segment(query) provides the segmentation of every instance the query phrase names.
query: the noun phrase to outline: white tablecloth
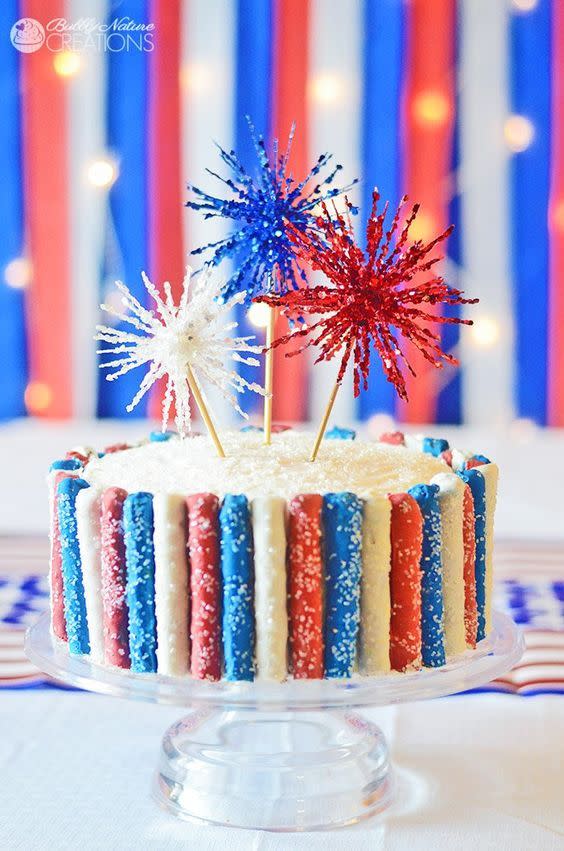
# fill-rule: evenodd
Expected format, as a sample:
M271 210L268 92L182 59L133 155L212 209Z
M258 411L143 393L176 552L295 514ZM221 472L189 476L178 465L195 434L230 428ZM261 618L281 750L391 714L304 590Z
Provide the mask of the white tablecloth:
M327 833L288 835L197 826L178 821L157 809L148 794L162 732L180 714L179 710L81 693L41 691L0 693L0 770L3 788L0 797L0 847L4 849L73 849L168 849L292 851L407 849L526 851L564 848L564 698L555 695L529 698L500 695L470 695L365 712L382 726L391 743L394 762L399 772L399 801L383 815L360 825Z

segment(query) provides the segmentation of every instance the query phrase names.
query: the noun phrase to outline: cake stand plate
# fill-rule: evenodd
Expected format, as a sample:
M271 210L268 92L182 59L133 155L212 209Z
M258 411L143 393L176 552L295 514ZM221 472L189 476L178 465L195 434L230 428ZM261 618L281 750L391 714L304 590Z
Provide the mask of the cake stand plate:
M380 706L447 695L477 687L506 672L520 658L523 649L522 638L515 624L505 615L494 613L492 633L473 651L462 654L443 667L402 674L323 681L292 680L281 684L257 681L252 683L214 683L149 674L137 674L94 664L89 657L70 657L65 644L52 636L47 613L26 633L26 652L31 661L45 673L68 684L100 693L192 708L192 712L170 727L164 735L152 793L157 802L178 817L231 826L286 831L325 829L354 823L386 808L394 797L394 782L385 737L378 727L350 710L361 706Z

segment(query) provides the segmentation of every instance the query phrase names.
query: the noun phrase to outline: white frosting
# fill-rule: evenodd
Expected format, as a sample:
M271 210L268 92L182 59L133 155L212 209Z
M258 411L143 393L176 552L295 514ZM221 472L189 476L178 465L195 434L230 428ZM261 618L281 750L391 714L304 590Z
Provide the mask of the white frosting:
M418 452L422 452L423 440L423 436L420 434L411 434L407 433L409 434L404 434L404 442L406 447L411 450Z
M188 571L185 527L184 523L185 513L183 500L180 496L157 494L153 501L154 523L155 585L155 605L157 624L157 673L176 676L184 675L188 672L189 658L189 610Z
M151 443L90 460L82 476L90 483L100 488L119 486L131 492L142 490L154 493L173 493L184 494L208 492L221 496L227 493L244 493L251 499L264 496L292 497L300 493L324 493L337 491L351 491L362 497L383 496L390 492L403 492L415 484L429 482L432 476L448 468L442 460L404 447L361 440L323 440L316 462L308 461L315 436L311 433L290 431L273 435L271 446L265 446L261 433L232 432L222 432L221 439L228 458L219 458L211 440L205 436Z
M492 619L493 569L494 527L494 519L497 497L497 491L499 472L497 465L493 463L489 463L476 467L484 475L485 483L486 509L486 565L485 588L485 630L487 635L492 631Z
M84 488L77 493L76 504L76 517L87 619L90 645L90 654L93 661L100 663L104 661L104 637L103 608L101 588L100 516L100 493L92 488Z
M391 539L390 535L391 503L385 496L367 500L364 506L362 540L361 624L360 643L360 666L363 674L372 675L390 670L389 648L390 638L390 616L391 612L389 578L391 563Z
M464 465L467 459L471 457L473 453L469 452L464 452L458 449L454 448L452 450L452 467L455 472L458 472L464 468Z
M443 578L444 628L445 650L448 657L463 652L466 648L465 632L464 553L463 528L463 505L465 485L457 475L450 473L440 473L432 479L432 483L441 487L438 496L441 515L441 555Z
M285 501L278 497L259 497L252 502L252 522L254 545L254 589L257 679L283 681L287 673L287 649L288 629L287 606L285 512Z

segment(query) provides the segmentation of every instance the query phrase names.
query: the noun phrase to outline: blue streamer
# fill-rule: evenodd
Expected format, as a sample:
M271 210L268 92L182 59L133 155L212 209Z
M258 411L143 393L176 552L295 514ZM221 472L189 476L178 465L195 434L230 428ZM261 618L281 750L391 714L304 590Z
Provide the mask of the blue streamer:
M131 665L131 670L137 672L157 672L156 648L157 644L155 602L155 561L153 539L154 524L153 515L153 498L150 493L138 492L128 495L124 502L123 517L126 569L126 598L129 615L129 642Z
M245 680L252 681L254 677L254 624L253 601L253 553L250 511L248 501L244 495L229 495L225 497L219 513L221 556L221 569L223 585L223 645L225 669L225 679L235 681Z
M353 493L327 493L323 498L322 518L324 533L325 579L325 642L324 655L325 677L330 678L350 677L353 673L360 619L360 584L362 568L362 526L363 508L362 501Z
M443 371L446 384L438 391L436 423L461 423L461 393L463 364L458 368L447 365ZM460 187L456 184L448 209L448 221L456 227L446 243L447 256L452 262L449 270L448 283L452 286L463 290L464 286L460 279L459 270L462 264L462 247L463 231L461 224L461 210ZM450 171L456 181L460 172L460 137L459 104L459 52L460 46L459 23L459 12L456 4L453 5L456 18L455 43L455 121ZM453 324L442 325L440 331L443 349L448 352L456 349L460 336L460 326ZM443 312L445 316L458 317L462 314L460 305L444 305Z
M255 154L245 116L250 115L258 132L266 138L270 138L272 63L271 47L272 19L272 0L237 0L236 43L236 75L234 115L235 145L242 163L247 169L251 169ZM236 305L235 314L241 336L256 335L256 330L247 317L247 309L242 305ZM237 363L237 371L246 381L264 384L264 365L257 369L245 364ZM250 413L258 410L260 401L256 394L245 391L246 410Z
M25 328L24 291L7 285L4 275L4 269L10 262L23 255L23 214L20 109L20 86L19 71L21 56L11 43L9 36L12 25L21 17L19 3L15 0L7 0L0 4L0 97L2 105L2 119L0 123L0 220L2 224L2 238L0 242L0 361L3 371L0 399L0 420L21 416L25 415L24 394L27 378L27 354Z
M363 88L362 109L362 201L359 228L366 234L366 225L372 204L372 190L377 186L383 199L389 201L392 212L396 210L401 197L401 148L399 141L402 91L405 15L405 4L396 0L364 0ZM368 389L362 389L358 401L358 413L361 420L365 420L375 413L382 412L394 414L396 395L393 385L387 381L378 362L372 371Z
M422 654L423 665L427 667L441 667L446 661L444 646L443 615L442 565L441 554L441 514L437 495L439 491L439 485L426 485L420 484L409 489L408 493L417 501L423 517L423 541L421 563L421 608Z
M120 173L109 194L112 222L108 223L106 256L104 274L106 285L120 278L143 305L147 295L139 272L147 269L148 258L147 153L148 54L143 51L131 50L118 52L108 52L108 145L120 161ZM143 418L147 415L148 395L130 413L125 409L138 390L144 367L126 374L119 381L107 382L102 370L98 379L98 417ZM149 22L147 3L143 0L121 0L118 15L131 17L138 23ZM110 9L109 20L115 19L115 9Z
M545 425L547 417L547 366L549 259L549 241L547 213L549 199L551 124L551 3L544 0L526 14L512 14L511 19L510 50L511 57L510 72L512 111L528 118L534 127L534 138L526 150L512 155L511 164L512 216L512 268L515 294L517 407L518 414Z
M83 583L81 561L76 518L76 497L81 490L90 486L83 479L69 477L61 480L57 487L57 507L61 548L65 619L70 653L76 655L88 654L90 650L86 608Z
M486 594L486 495L485 478L479 470L473 469L461 471L457 474L471 489L474 505L475 527L475 572L477 611L478 618L476 638L478 642L486 636L485 612Z

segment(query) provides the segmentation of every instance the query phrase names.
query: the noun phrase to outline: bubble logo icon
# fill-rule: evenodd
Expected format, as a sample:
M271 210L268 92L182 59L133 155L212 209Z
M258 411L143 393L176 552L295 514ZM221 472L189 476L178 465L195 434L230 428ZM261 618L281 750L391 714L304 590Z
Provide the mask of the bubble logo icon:
M32 53L40 49L45 40L45 31L41 23L35 19L31 18L22 18L15 23L10 32L10 38L13 45L17 50L23 53Z

